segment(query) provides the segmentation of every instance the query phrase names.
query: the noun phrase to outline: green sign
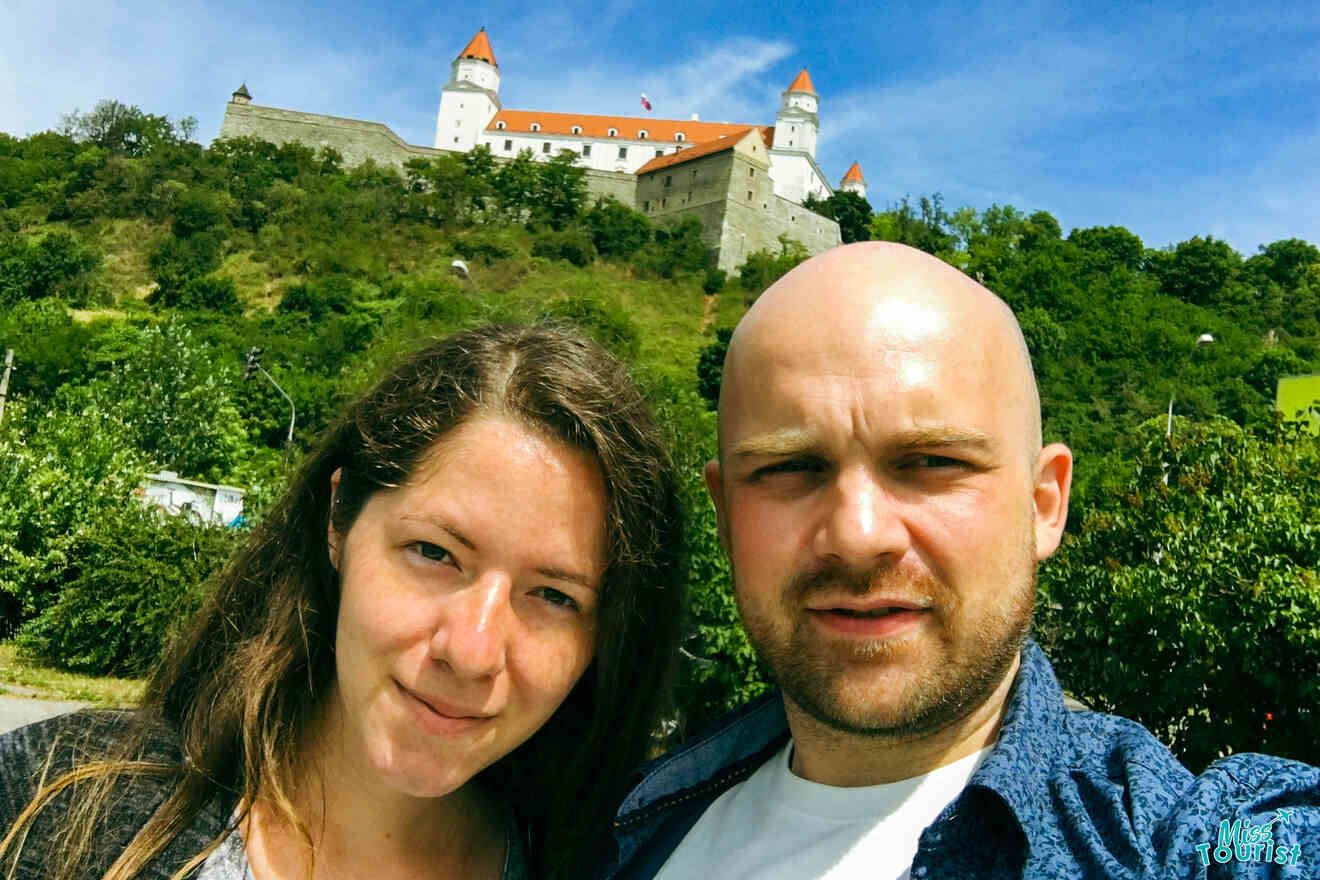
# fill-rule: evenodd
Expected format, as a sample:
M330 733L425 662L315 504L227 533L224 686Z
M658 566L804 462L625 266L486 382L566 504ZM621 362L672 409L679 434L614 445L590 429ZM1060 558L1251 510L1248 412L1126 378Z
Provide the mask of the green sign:
M1311 375L1283 377L1279 379L1276 398L1276 407L1288 418L1297 418L1312 408L1320 408L1320 373ZM1315 411L1310 411L1309 416L1313 432L1320 433L1320 420Z

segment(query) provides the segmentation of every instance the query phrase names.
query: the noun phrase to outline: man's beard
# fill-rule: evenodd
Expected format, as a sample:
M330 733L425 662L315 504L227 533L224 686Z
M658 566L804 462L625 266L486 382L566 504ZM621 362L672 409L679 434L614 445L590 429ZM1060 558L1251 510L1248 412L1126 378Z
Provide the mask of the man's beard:
M980 620L960 620L961 598L946 586L927 580L902 582L885 566L876 571L859 574L836 564L795 576L783 592L780 613L789 615L790 634L784 639L770 622L752 617L739 596L740 611L752 645L784 693L815 720L843 733L905 741L943 729L963 718L988 699L1003 680L1019 654L1031 624L1035 601L1036 569L1033 545L1024 573L1004 571L1005 602L987 609ZM920 599L930 610L917 646L905 639L823 643L804 609L810 594L841 590L857 597L872 594ZM870 670L911 660L914 647L928 648L942 644L944 652L909 675L899 694L878 694L878 701L858 694L856 677Z

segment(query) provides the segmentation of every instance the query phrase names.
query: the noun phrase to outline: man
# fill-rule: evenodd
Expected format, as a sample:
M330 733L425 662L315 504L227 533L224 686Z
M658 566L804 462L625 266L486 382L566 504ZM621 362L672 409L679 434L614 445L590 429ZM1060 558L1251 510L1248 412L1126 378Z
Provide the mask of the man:
M651 764L617 813L613 854L601 876L621 878L988 878L1277 876L1320 877L1320 770L1263 756L1234 756L1196 780L1148 731L1127 720L1067 708L1048 662L1027 636L1032 617L1036 564L1057 549L1066 520L1073 457L1061 443L1042 446L1038 397L1025 341L1008 307L993 294L943 262L901 245L866 243L835 249L800 266L763 294L737 328L727 353L719 416L719 457L705 475L734 572L736 599L749 637L781 689L726 718L714 731Z

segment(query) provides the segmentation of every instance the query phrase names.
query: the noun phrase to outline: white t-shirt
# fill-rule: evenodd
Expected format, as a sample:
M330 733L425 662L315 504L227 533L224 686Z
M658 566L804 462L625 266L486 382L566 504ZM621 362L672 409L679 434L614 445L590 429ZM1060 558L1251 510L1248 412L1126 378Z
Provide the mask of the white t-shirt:
M703 880L707 878L761 880L907 880L921 834L959 794L991 749L987 748L926 774L890 784L850 788L829 786L802 779L789 770L792 742L745 780L729 789L711 804L663 866L656 880Z

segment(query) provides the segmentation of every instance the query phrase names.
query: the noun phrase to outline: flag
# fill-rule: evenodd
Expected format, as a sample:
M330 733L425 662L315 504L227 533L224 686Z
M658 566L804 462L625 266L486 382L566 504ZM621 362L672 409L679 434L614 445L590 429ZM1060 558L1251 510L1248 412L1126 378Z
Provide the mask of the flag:
M652 106L647 96L643 92L640 97L640 103L648 112L652 110Z

